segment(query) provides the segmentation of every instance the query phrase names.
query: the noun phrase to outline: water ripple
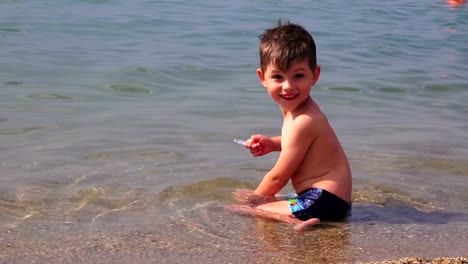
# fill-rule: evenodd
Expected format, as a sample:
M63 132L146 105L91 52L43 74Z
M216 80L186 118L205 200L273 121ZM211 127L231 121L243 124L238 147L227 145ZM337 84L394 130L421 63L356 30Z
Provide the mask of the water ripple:
M106 85L106 88L115 92L124 93L137 93L135 94L142 93L151 93L154 91L154 87L153 89L147 88L142 85L136 84L108 84L110 85Z

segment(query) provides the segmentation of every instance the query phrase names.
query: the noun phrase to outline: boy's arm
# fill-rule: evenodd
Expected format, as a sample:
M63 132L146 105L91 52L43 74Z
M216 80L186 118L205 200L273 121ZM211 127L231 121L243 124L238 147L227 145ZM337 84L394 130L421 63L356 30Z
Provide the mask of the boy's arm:
M282 147L281 146L281 136L277 136L269 138L274 142L274 146L272 150L273 151L281 151Z
M289 129L287 136L281 138L283 148L275 165L264 177L254 192L255 195L262 196L272 196L279 192L287 183L294 174L304 158L307 151L314 140L318 137L318 133L312 121L312 117L304 115L296 118L296 119Z

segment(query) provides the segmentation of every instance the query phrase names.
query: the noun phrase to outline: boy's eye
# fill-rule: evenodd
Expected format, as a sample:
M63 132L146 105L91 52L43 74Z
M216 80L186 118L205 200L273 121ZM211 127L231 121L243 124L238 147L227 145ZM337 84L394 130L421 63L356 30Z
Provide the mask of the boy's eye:
M282 79L282 76L277 74L275 75L273 75L272 78L275 79Z
M298 74L296 74L295 77L298 78L303 78L304 76L304 74L300 73Z

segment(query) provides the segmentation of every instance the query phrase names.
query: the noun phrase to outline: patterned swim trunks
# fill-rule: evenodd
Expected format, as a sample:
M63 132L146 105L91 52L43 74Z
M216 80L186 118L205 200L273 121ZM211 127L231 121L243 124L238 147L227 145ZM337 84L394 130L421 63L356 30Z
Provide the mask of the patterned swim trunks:
M288 200L292 213L299 219L304 221L313 218L318 218L322 221L337 221L342 220L350 214L351 208L350 204L337 196L323 189L317 188L312 188L300 193L297 197Z

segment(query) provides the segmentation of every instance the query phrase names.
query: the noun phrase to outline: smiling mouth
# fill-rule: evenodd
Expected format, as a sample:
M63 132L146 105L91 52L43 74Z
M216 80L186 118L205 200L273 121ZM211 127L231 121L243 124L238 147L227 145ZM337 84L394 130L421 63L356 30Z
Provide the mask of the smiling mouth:
M284 94L280 95L280 97L286 100L291 100L295 99L298 95L299 94Z

